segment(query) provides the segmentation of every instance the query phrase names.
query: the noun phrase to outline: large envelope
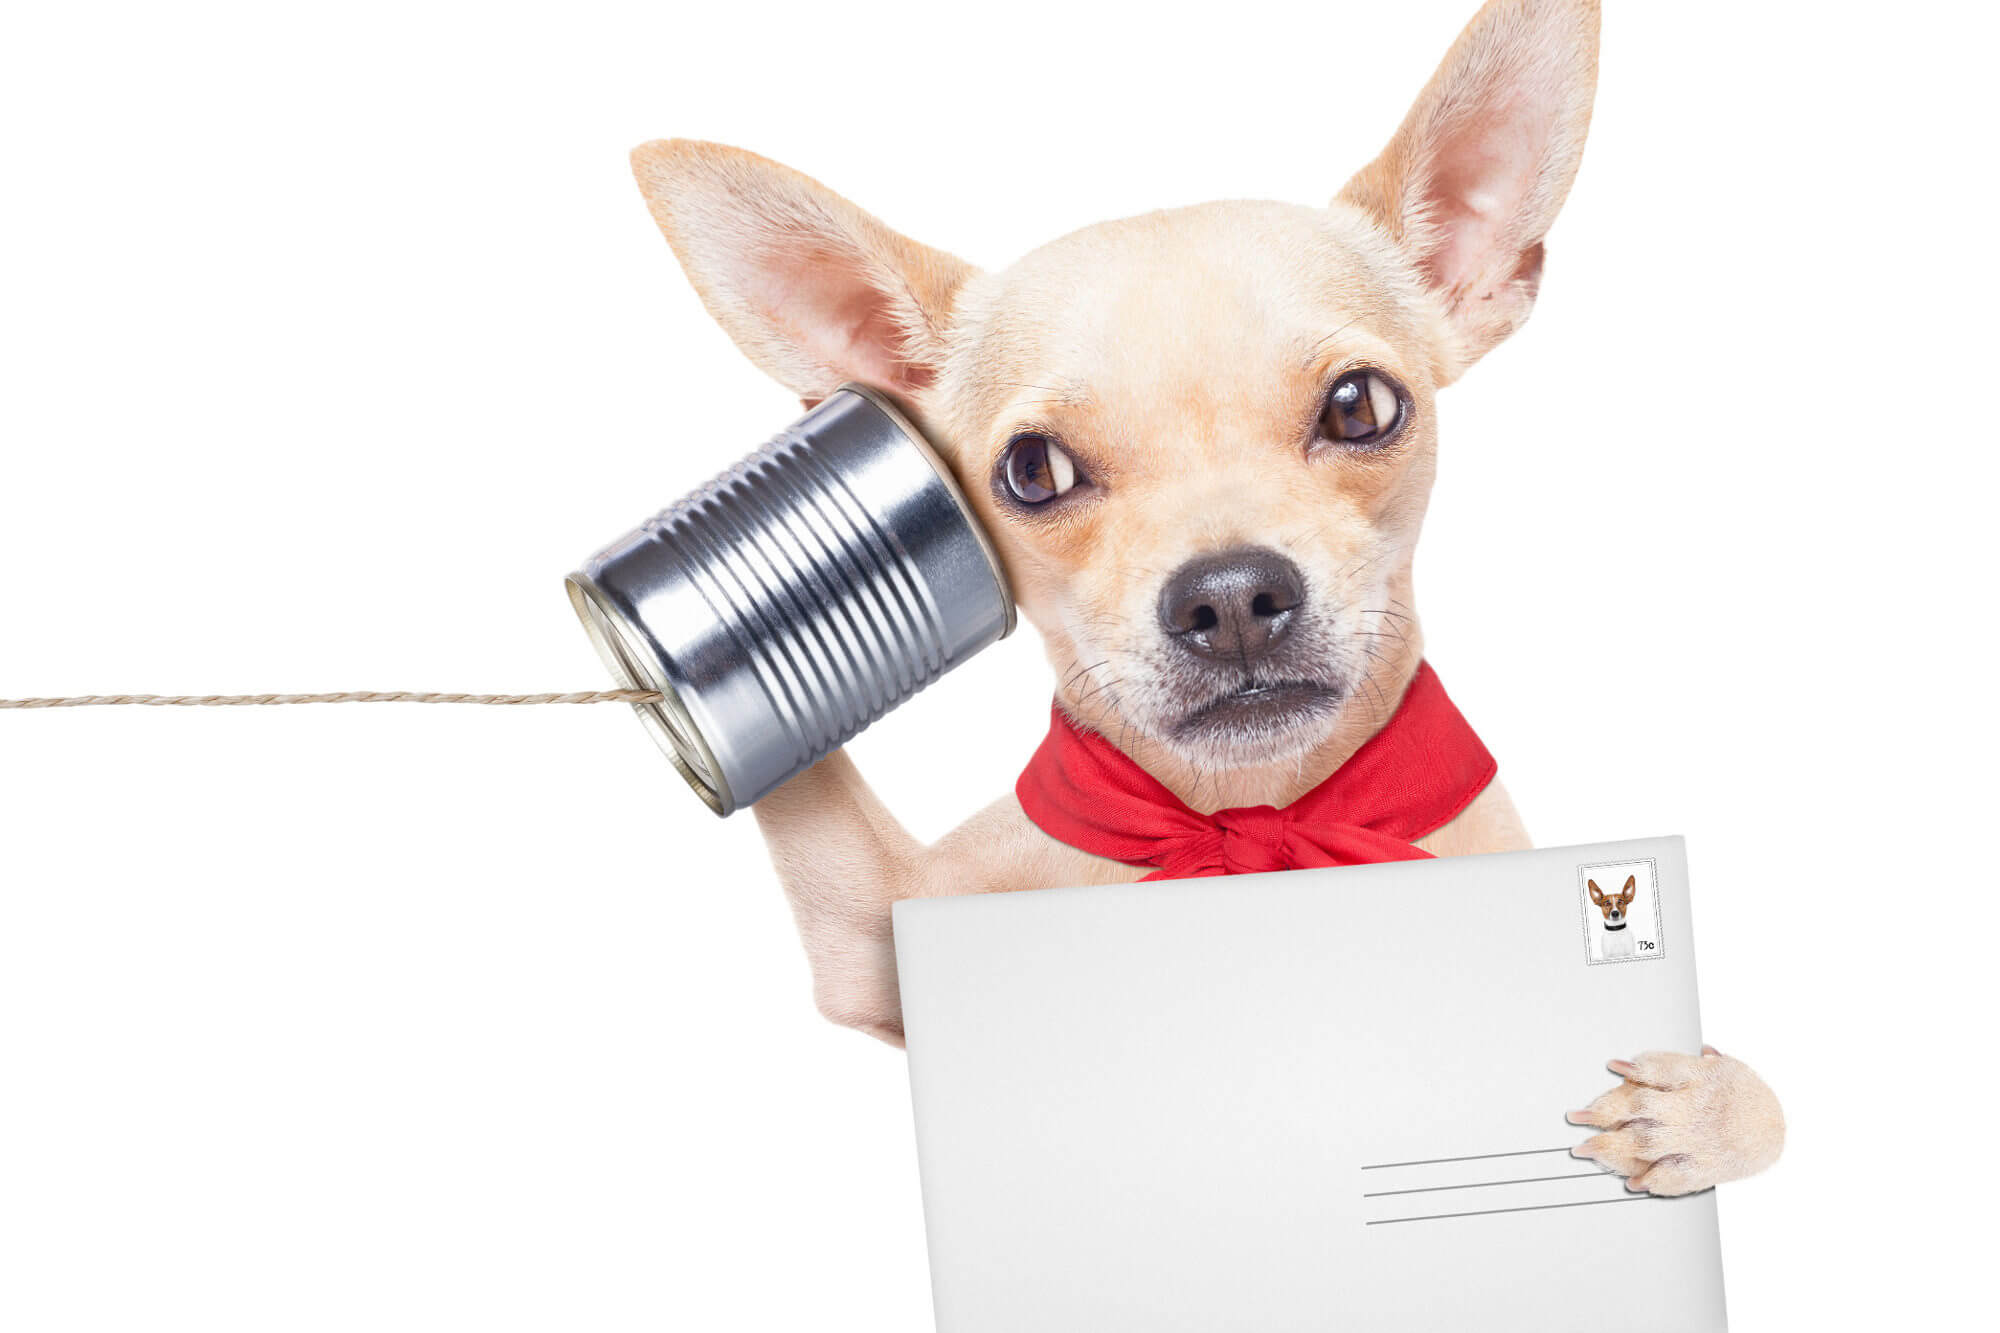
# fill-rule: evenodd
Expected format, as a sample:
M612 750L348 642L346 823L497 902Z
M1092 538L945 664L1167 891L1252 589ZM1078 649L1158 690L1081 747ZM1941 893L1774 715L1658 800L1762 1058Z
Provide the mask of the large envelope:
M1603 1062L1649 1049L1698 1050L1701 1042L1682 842L1658 840L1279 874L912 901L897 905L895 925L938 1325L942 1333L1165 1333L1169 1330L1711 1330L1725 1327L1714 1193L1656 1200L1567 1152L1587 1134L1562 1118L1614 1083ZM1632 881L1618 932L1587 887L1615 900Z

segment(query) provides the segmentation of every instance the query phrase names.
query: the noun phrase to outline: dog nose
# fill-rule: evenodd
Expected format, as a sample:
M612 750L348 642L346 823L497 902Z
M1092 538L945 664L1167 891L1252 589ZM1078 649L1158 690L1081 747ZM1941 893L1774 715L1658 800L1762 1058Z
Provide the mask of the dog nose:
M1167 580L1160 599L1159 616L1164 631L1202 657L1246 664L1268 653L1287 628L1305 597L1303 578L1295 563L1274 551L1259 547L1244 547L1205 556L1184 564Z

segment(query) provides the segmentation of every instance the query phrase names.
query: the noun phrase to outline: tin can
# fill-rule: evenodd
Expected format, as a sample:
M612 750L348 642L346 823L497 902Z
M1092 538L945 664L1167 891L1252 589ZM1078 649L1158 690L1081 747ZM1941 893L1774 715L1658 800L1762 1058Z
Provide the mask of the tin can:
M633 707L689 786L720 816L753 803L1014 627L1014 604L994 549L942 460L895 407L871 390L847 384L738 464L595 555L567 580L569 596L590 638L622 687L658 692L660 700Z

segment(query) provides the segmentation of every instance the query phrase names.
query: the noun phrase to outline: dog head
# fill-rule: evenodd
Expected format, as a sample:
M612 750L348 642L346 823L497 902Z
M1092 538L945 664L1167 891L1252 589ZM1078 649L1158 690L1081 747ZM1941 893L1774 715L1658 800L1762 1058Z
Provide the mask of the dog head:
M751 359L811 403L850 379L887 391L906 406L946 457L999 549L1022 612L1044 635L1065 708L1178 789L1203 772L1310 767L1313 756L1356 743L1383 720L1420 653L1409 571L1433 476L1437 436L1432 396L1527 319L1541 273L1544 237L1577 171L1594 96L1598 21L1596 0L1491 0L1462 34L1386 149L1324 208L1243 201L1196 206L1088 227L993 273L907 239L804 175L740 150L686 141L651 142L633 154L641 189L705 304Z
M1614 895L1605 895L1592 880L1587 880L1587 889L1592 902L1600 909L1606 929L1621 929L1626 925L1627 911L1636 896L1636 876L1629 876L1620 892Z

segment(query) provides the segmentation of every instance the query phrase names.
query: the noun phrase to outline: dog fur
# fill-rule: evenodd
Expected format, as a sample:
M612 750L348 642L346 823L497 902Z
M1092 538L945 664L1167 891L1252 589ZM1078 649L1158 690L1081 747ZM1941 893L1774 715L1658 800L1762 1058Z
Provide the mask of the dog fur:
M1593 879L1587 882L1587 890L1592 902L1600 910L1602 925L1601 952L1606 959L1622 959L1634 956L1632 937L1628 931L1627 911L1636 895L1636 876L1630 876L1620 891L1606 896Z
M1491 0L1464 31L1384 151L1323 208L1241 200L1188 207L1087 227L992 273L906 238L807 176L742 150L692 141L656 141L634 150L635 173L652 212L706 306L748 357L810 404L852 379L895 396L944 454L999 550L1022 614L1042 633L1066 714L1105 735L1195 810L1290 803L1338 768L1392 713L1423 656L1410 568L1437 458L1432 397L1526 320L1538 289L1546 236L1580 163L1595 91L1599 13L1595 0ZM899 898L1133 880L1143 872L1051 840L1005 795L933 846L917 843L883 806L844 753L836 753L754 807L811 962L817 1006L830 1019L896 1043L902 1036L888 909ZM1775 1158L1769 1092L1743 1067L1647 1056L1588 1112L1594 1156L1666 1193L1706 1187ZM1287 654L1313 676L1306 704L1242 710L1159 629L1162 581L1192 558L1249 544L1275 549L1298 571L1309 600L1287 619ZM1345 448L1323 436L1328 385L1351 373L1398 390L1401 425L1381 448ZM1527 847L1529 838L1497 782L1422 845L1439 856ZM1012 497L1000 469L1020 439L1048 440L1080 479L1074 489L1032 508ZM1629 1110L1654 1127L1642 1136L1612 1118ZM1213 702L1225 720L1194 725ZM1230 689L1264 689L1254 673Z

